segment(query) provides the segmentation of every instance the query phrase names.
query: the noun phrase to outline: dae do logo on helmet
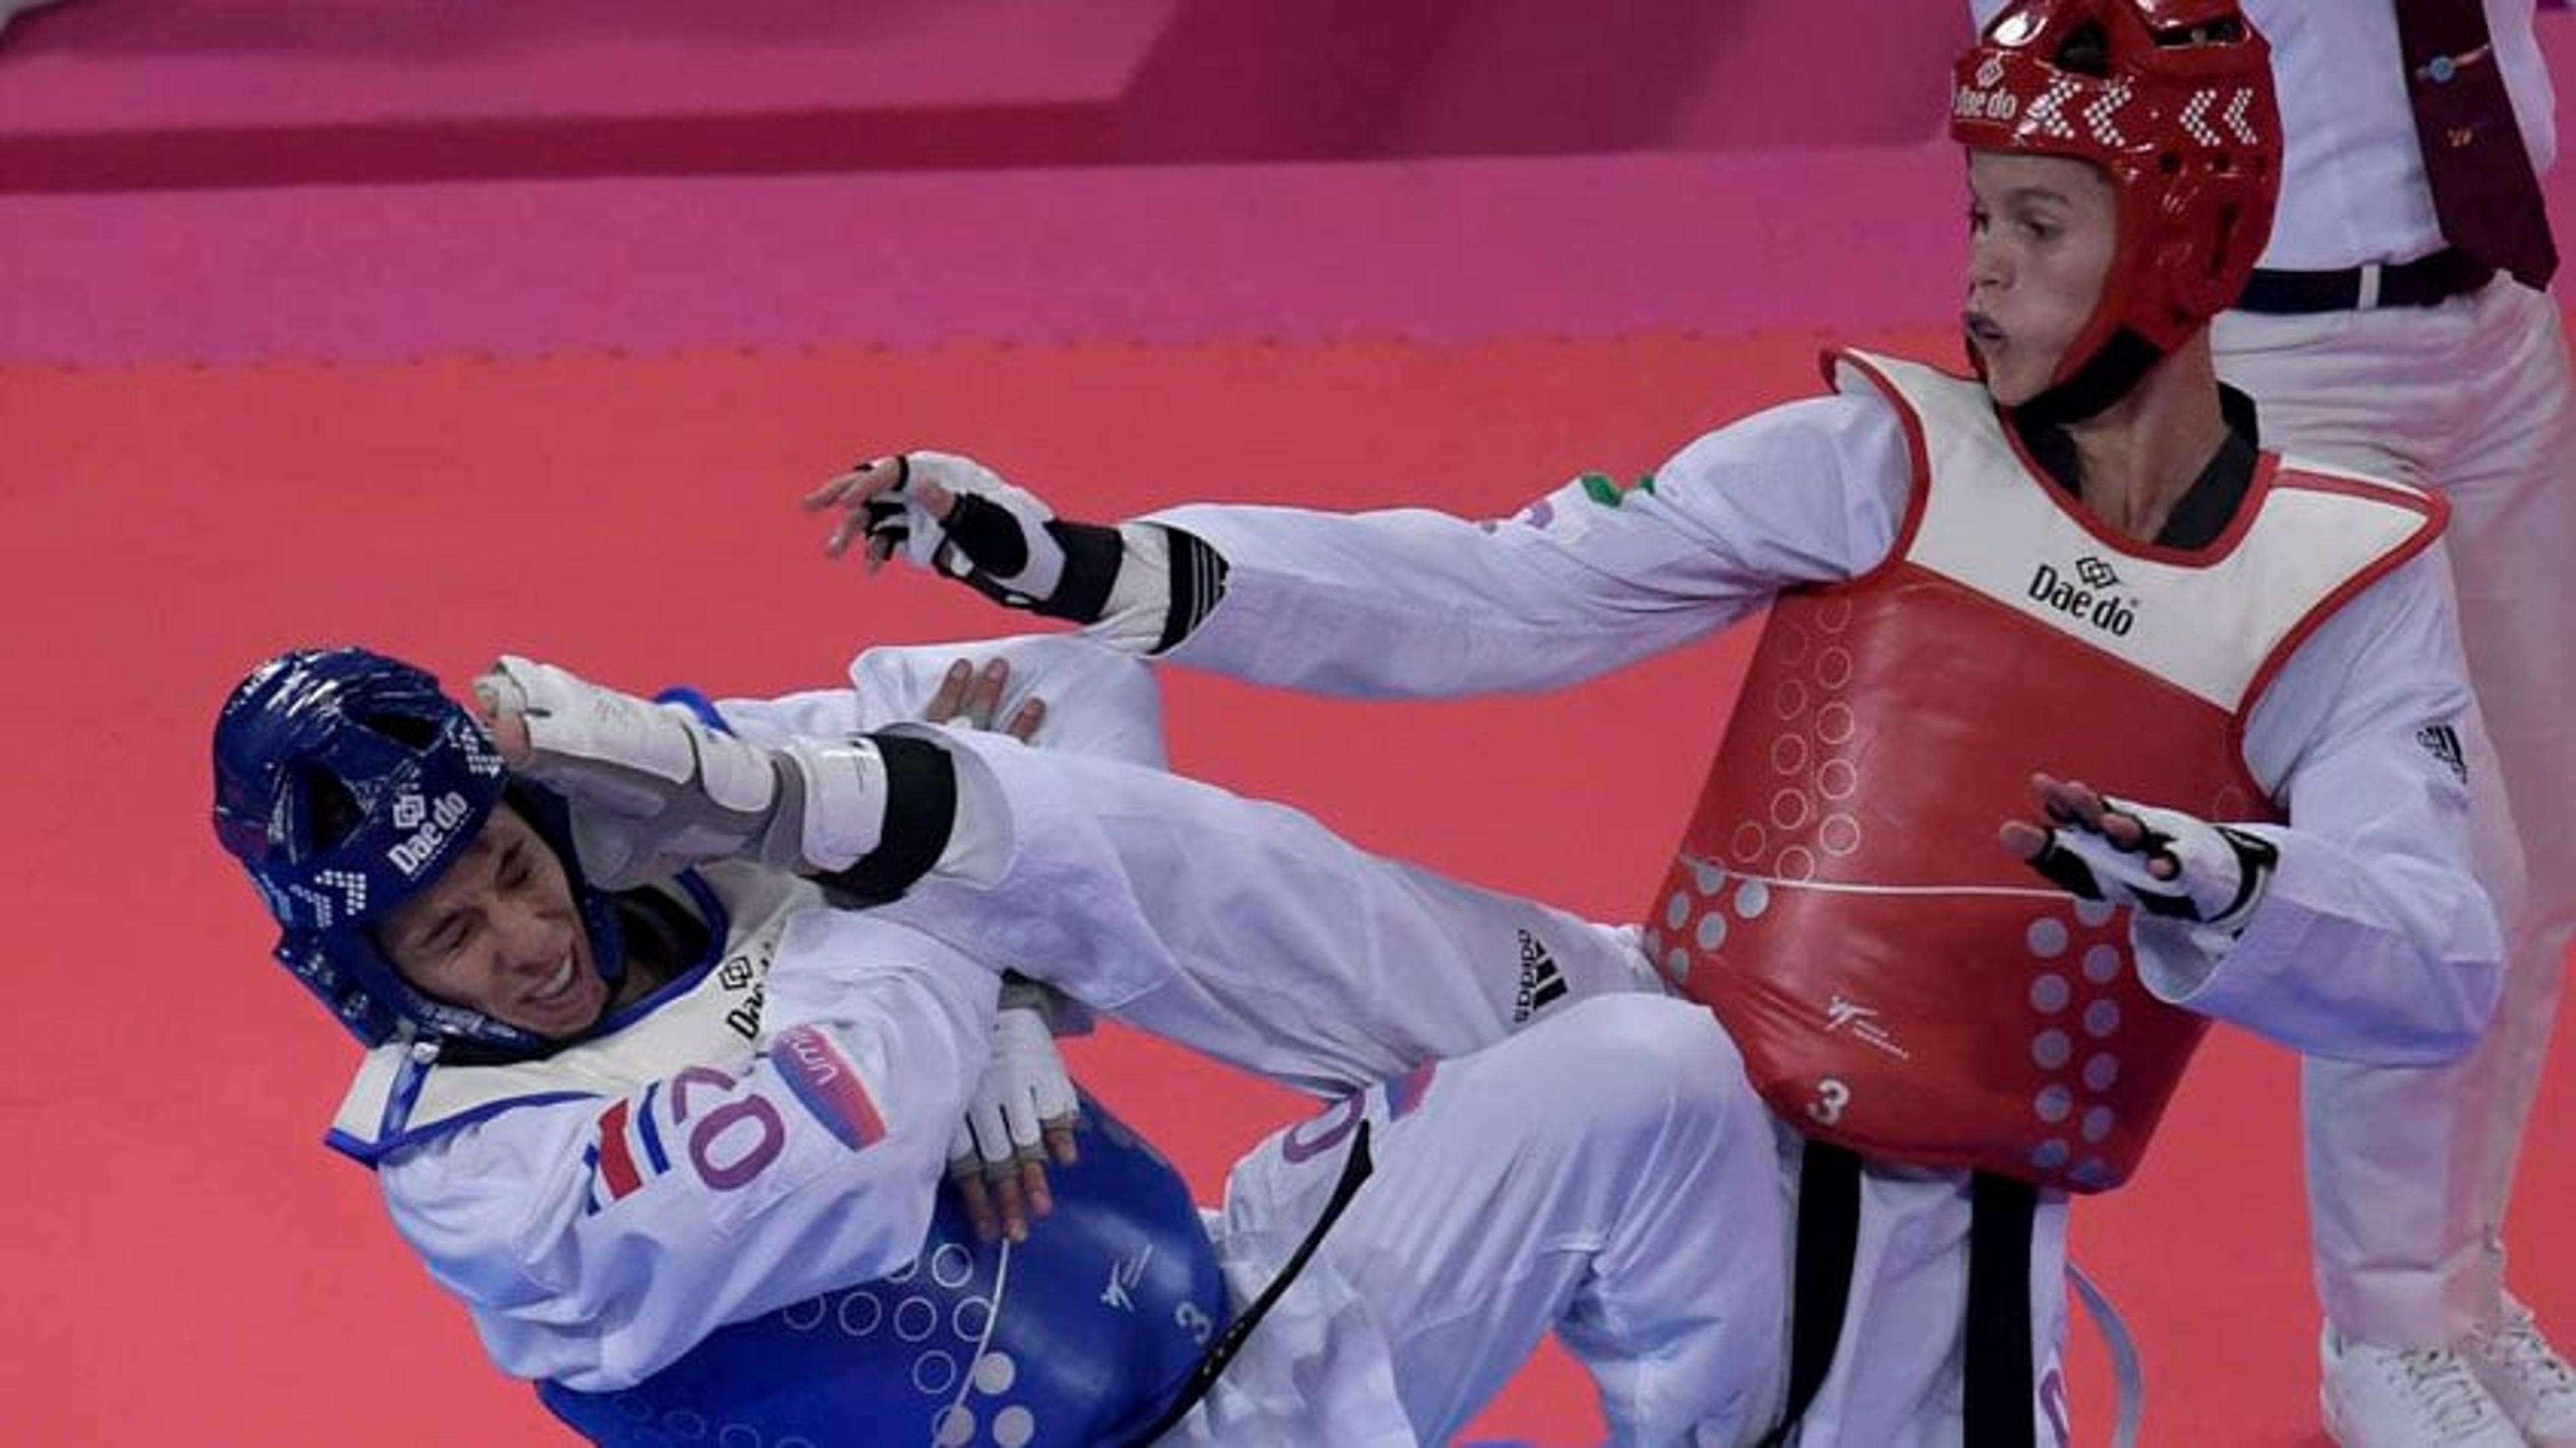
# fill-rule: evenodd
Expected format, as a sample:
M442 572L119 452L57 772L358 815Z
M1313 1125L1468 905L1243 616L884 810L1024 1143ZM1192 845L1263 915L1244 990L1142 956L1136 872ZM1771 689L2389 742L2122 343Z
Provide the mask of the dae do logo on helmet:
M417 795L407 795L397 801L395 816L398 823L417 822L411 834L388 848L388 860L407 878L416 878L428 862L436 858L456 828L472 814L472 807L462 794L450 790L424 809Z

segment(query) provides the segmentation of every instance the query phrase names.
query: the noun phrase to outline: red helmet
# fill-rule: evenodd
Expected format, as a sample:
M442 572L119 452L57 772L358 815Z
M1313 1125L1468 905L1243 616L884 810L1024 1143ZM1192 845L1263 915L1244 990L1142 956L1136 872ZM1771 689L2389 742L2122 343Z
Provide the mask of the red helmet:
M2239 296L2267 240L2277 199L2282 144L2267 45L2231 0L2021 0L2001 13L1955 65L1951 135L1967 148L2067 156L2093 162L2105 170L2117 196L2119 239L2101 301L2060 363L2053 386L2093 363L2124 329L2149 348L2135 373L2180 343ZM2100 402L2105 404L2135 381L2134 373Z

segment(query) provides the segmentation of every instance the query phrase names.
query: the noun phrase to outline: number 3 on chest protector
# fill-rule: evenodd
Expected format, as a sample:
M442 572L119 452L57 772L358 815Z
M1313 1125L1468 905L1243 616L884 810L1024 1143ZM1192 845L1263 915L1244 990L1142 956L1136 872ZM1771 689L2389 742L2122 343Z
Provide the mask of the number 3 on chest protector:
M1839 1078L1826 1077L1820 1080L1815 1087L1814 1098L1805 1108L1810 1117L1821 1125L1832 1126L1838 1122L1851 1096L1850 1088Z

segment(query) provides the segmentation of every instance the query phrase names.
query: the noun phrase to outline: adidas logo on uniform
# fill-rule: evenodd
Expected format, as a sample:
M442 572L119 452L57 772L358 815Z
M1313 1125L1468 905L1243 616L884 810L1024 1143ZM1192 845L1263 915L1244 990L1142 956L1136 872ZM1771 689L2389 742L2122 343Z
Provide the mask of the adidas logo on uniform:
M1518 932L1520 959L1520 973L1513 1017L1514 1025L1525 1023L1538 1011L1566 995L1568 988L1560 970L1543 944L1525 930Z
M2418 730L2416 741L2461 783L2467 783L2467 766L2463 746L2457 731L2447 724L2437 724Z

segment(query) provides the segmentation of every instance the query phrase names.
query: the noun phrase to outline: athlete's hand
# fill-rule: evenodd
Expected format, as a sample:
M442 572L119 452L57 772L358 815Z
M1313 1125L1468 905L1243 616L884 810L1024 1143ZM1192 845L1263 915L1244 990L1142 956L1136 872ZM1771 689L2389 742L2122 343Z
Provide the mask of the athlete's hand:
M1037 987L1016 980L1004 987L1004 1004L997 1014L990 1058L952 1142L949 1167L974 1230L986 1241L1003 1234L1015 1242L1026 1239L1030 1222L1052 1212L1052 1196L1044 1165L1049 1158L1068 1166L1078 1159L1073 1132L1079 1121L1078 1098L1053 1039Z
M2232 936L2243 931L2277 863L2277 851L2261 838L2177 811L2106 797L2083 783L2037 774L2031 778L2045 821L2008 820L2000 829L1999 840L2043 876L2077 897L2134 907L2151 915L2210 926Z
M1031 741L1046 717L1045 700L1032 696L1002 720L1001 700L1011 677L1007 660L992 658L980 669L963 657L952 663L924 710L924 722L961 725L969 729L1004 732L1024 743Z
M954 577L1007 606L1086 624L1101 618L1124 549L1116 528L1063 521L1042 500L971 459L944 453L918 451L867 461L829 480L802 500L807 511L845 510L826 544L827 555L841 557L862 537L870 573L898 553L913 565Z

